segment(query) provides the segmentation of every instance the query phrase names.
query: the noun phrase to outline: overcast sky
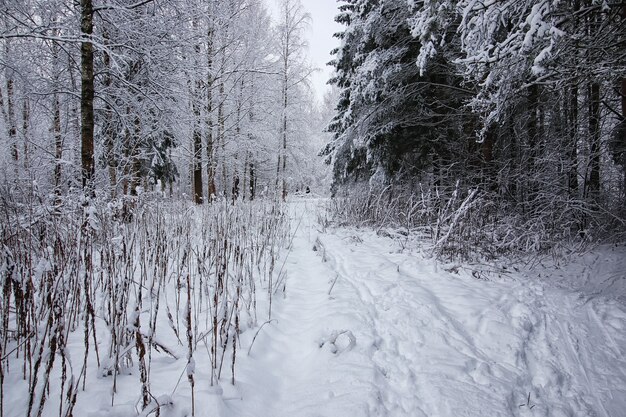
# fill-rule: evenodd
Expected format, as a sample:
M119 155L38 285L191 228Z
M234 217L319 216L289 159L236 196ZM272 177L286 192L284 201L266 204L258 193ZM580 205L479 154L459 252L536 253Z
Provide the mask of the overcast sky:
M312 20L310 29L308 31L309 55L313 65L321 70L313 75L312 80L313 88L317 97L320 102L328 87L326 83L331 73L331 68L325 65L331 60L330 51L339 45L339 40L332 37L332 34L341 30L343 28L333 20L337 13L337 0L301 0L304 7L311 16ZM265 0L274 17L278 15L278 0Z

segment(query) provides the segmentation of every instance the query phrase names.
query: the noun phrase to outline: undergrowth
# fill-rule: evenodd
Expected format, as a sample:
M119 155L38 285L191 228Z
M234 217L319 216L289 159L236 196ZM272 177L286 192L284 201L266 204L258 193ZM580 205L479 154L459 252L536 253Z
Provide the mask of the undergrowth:
M622 241L626 239L626 218L620 210L593 203L551 195L538 195L529 203L522 205L496 198L489 193L475 188L463 188L458 183L453 187L418 188L410 191L389 187L373 192L367 187L356 188L348 194L329 200L319 220L322 224L373 228L379 231L395 229L400 237L410 234L428 242L433 254L442 259L457 259L473 261L491 260L502 257L521 257L534 254L545 254L556 256L564 252L579 251L597 243Z
M236 202L219 201L201 207L143 196L139 198L110 202L78 198L52 199L49 203L35 193L20 196L6 192L1 198L0 301L0 416L5 413L8 387L12 396L26 399L26 416L71 416L91 374L89 367L97 367L97 375L110 385L110 405L115 405L119 377L131 369L142 389L136 410L158 415L163 404L172 404L172 398L157 397L151 388L151 376L157 367L153 359L159 355L182 361L191 392L192 415L194 408L194 388L197 381L196 361L200 355L211 368L202 370L211 386L226 378L235 384L239 334L267 317L268 310L258 311L257 298L271 299L278 276L278 260L281 250L289 239L289 222L282 204L268 201ZM17 388L6 384L21 379Z

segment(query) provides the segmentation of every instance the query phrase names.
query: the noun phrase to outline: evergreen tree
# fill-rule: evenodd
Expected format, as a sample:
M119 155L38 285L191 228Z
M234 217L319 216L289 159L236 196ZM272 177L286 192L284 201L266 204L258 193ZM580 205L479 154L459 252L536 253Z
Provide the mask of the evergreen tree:
M467 92L460 88L461 78L455 74L455 67L447 55L442 54L428 63L429 71L422 71L415 63L421 51L421 42L411 34L409 23L410 10L404 1L358 1L341 6L337 21L346 24L346 30L340 35L342 43L333 62L337 75L331 82L341 89L336 115L328 129L335 133L334 140L322 152L334 158L334 188L353 181L373 181L409 183L433 178L433 167L451 163L453 154L463 153L468 150L457 139L461 133L463 118L461 108Z

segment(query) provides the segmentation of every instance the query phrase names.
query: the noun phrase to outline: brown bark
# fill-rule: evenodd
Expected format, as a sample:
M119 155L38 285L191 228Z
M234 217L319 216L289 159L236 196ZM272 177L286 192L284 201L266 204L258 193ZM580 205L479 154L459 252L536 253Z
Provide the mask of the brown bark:
M192 136L193 146L193 186L194 202L197 204L203 204L204 199L203 194L202 171L202 137L200 129L200 114L199 93L201 89L201 82L197 77L194 83L194 93L192 99L192 109L194 116L194 124ZM201 51L200 45L196 44L194 48L196 55L194 61L197 61ZM192 23L194 29L198 27L198 22L194 19Z
M202 149L201 145L202 141L201 135L198 127L196 126L193 133L194 154L193 171L194 202L197 204L203 204L203 196L202 173L202 164L201 155Z
M256 181L255 166L253 162L251 162L253 161L249 162L249 181L248 185L249 189L249 198L251 201L255 199Z
M93 33L93 7L92 0L80 0L81 8L81 33L82 37L81 48L81 151L82 183L83 189L89 189L93 195L93 178L95 173L94 156L94 78L93 45L90 39Z

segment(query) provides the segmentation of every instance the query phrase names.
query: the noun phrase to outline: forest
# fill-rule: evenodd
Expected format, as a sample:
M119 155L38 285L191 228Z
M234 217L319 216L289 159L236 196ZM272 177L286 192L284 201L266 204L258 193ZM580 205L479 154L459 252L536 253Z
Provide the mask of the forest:
M340 209L349 216L372 222L388 221L390 201L397 220L410 226L440 223L454 230L445 237L437 236L442 252L473 251L477 247L489 257L514 250L530 251L549 250L563 241L580 238L595 241L623 236L626 201L626 52L626 4L601 0L541 1L478 1L472 0L378 1L343 1L337 20L344 25L340 47L333 51L335 75L331 81L339 91L338 109L328 128L335 136L322 152L333 165L333 195L352 195L357 202ZM379 210L381 191L385 209ZM452 223L463 223L461 230Z
M211 385L226 377L227 368L234 385L238 335L271 318L271 301L285 274L279 263L280 248L285 247L290 226L282 203L289 189L320 188L326 175L322 159L310 158L323 146L322 117L308 82L313 69L306 56L305 35L310 19L299 0L284 0L273 18L261 0L195 1L119 0L43 1L9 0L0 4L0 134L4 151L0 154L1 258L0 415L85 415L89 388L104 386L109 410L128 401L124 393L134 391L121 379L131 373L138 373L132 384L141 386L140 401L122 413L157 413L173 401L151 392L150 383L160 369L158 354L175 361L181 358L186 374L185 390L194 386L194 366L211 370ZM257 298L267 300L257 315Z
M4 184L31 190L35 181L41 193L63 195L69 190L85 188L114 198L137 195L138 190L159 190L179 199L185 194L198 203L218 197L255 199L256 194L274 192L277 183L292 179L293 187L322 181L315 177L315 159L307 157L319 150L321 122L307 83L313 69L307 62L304 33L310 21L304 9L294 1L285 3L281 17L274 23L262 1L143 1L131 2L9 1L2 4L2 129L8 151L2 153Z
M316 0L0 0L0 416L290 416L324 406L329 415L479 415L471 395L489 396L494 415L528 416L537 398L542 415L608 415L622 407L626 388L620 326L626 326L619 264L626 238L626 2L617 0L337 0L335 21L342 26L334 35L337 47L327 52L332 73L324 99L317 99L310 77L320 69L309 60L309 30L317 24L306 9ZM541 274L557 277L555 270L579 254L568 289L585 277L585 292L615 297L579 307L572 293L544 286L525 267L541 264ZM423 365L414 351L425 343L414 325L429 316L429 340L442 340L433 350L420 351L435 368L429 380L415 379L414 370ZM479 390L485 377L497 388L463 396L449 382L468 377ZM448 369L435 353L441 349L464 363ZM611 346L596 353L582 335L594 335ZM594 373L594 364L621 372L610 378ZM489 281L516 274L511 288ZM327 387L316 373L346 384ZM352 385L364 387L352 408ZM568 351L580 348L579 369ZM376 378L355 363L370 364ZM516 404L520 386L527 404ZM461 401L450 409L441 402Z

